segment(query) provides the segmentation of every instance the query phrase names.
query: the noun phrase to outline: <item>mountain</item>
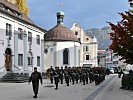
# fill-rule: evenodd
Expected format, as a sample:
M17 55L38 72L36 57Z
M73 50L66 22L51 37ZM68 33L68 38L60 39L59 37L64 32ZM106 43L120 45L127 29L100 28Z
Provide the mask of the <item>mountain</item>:
M102 49L106 50L109 46L111 43L110 37L109 34L111 32L111 28L108 26L106 26L100 29L98 28L87 29L86 31L89 37L94 37L94 35L97 39L98 43L98 50L104 50Z

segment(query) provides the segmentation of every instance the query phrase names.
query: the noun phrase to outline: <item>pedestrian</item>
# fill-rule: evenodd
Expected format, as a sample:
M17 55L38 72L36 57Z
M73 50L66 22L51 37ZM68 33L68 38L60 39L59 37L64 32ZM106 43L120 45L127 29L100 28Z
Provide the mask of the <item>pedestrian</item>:
M121 74L123 73L122 68L118 67L118 77L121 78Z
M37 67L34 67L34 71L31 75L29 79L29 83L32 82L33 91L35 95L34 94L33 98L37 98L38 91L39 83L39 79L41 84L42 84L42 78L41 73L37 71Z

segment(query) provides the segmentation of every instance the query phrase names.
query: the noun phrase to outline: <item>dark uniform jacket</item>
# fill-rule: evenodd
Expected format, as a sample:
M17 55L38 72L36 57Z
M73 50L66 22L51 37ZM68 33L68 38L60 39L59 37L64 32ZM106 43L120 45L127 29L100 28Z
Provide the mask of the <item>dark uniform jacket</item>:
M40 72L33 72L30 77L29 80L30 83L32 80L32 83L39 83L39 79L42 85L42 77Z

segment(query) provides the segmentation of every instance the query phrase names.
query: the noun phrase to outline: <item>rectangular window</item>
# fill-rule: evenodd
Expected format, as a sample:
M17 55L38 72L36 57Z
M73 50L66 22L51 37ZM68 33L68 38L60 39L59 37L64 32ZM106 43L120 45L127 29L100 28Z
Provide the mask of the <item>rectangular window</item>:
M18 54L18 64L19 66L23 66L23 54Z
M32 33L30 32L28 32L28 42L32 42Z
M40 66L40 56L37 56L37 66Z
M33 64L32 57L28 57L28 66L32 66Z
M78 32L76 30L75 35L78 35Z
M38 35L36 35L36 43L40 45L40 36Z
M89 55L86 55L86 60L89 60Z
M23 40L23 30L20 28L18 28L18 33L19 31L18 35L18 39Z
M77 39L80 41L80 38Z
M12 25L7 23L6 24L6 36L12 36Z
M86 52L90 50L89 49L87 45L86 48Z
M85 46L83 46L83 52L85 52Z

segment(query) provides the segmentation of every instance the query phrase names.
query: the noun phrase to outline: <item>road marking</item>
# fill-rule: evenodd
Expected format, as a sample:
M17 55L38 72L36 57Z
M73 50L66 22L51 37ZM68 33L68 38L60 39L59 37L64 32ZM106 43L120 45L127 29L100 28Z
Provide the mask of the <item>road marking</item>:
M104 82L104 84L102 85L91 94L84 100L92 100L100 93L98 92L102 91L107 85L108 84L116 77L115 75L111 77L111 78Z

